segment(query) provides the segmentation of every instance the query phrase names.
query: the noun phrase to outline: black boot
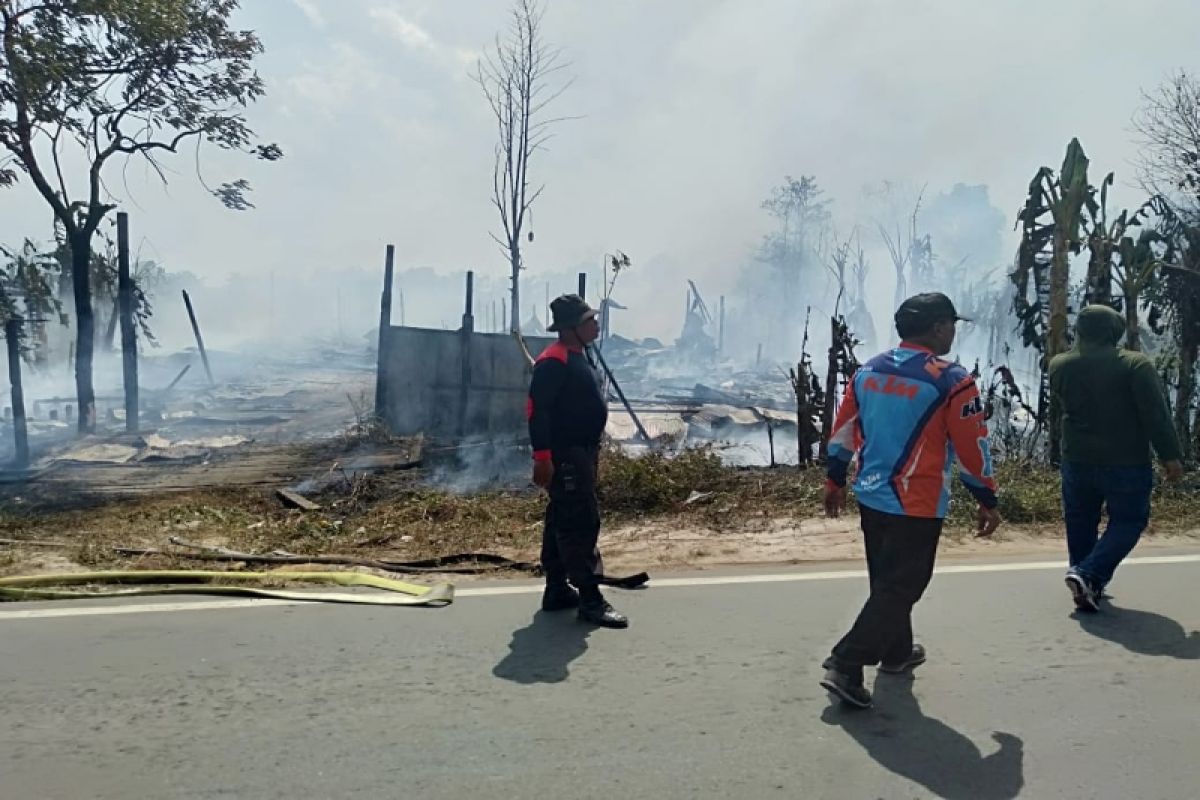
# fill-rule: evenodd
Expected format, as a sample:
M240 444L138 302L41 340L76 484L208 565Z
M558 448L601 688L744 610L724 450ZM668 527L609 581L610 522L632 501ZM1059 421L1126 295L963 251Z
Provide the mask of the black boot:
M844 703L853 707L863 709L870 708L872 704L872 695L865 687L862 677L843 672L834 667L827 669L820 685L828 691L839 698Z
M542 603L542 611L553 612L578 608L580 603L578 593L565 582L560 583L556 582L547 584L543 594Z
M603 627L619 629L628 628L629 620L623 615L615 611L611 605L602 598L597 601L581 604L579 608L578 617L581 621Z
M881 663L878 668L878 671L889 674L902 674L911 670L920 665L925 663L927 656L925 649L921 644L913 644L909 657L901 661L893 664Z

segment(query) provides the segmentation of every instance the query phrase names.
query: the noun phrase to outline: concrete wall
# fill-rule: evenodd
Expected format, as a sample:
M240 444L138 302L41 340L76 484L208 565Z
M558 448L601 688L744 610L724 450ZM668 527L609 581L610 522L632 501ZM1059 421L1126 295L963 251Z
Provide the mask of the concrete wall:
M380 371L383 393L383 418L395 434L410 435L420 432L432 437L453 438L484 435L497 437L525 435L526 427L525 411L530 369L518 343L509 335L388 326L381 338ZM553 341L549 338L534 337L525 339L534 357Z

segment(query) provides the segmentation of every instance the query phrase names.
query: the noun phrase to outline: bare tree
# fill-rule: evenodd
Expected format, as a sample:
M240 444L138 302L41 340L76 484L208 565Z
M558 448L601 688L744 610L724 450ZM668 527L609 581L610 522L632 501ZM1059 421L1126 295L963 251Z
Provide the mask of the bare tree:
M498 139L495 149L492 201L501 216L502 236L491 234L509 261L511 272L511 308L520 309L520 273L522 266L521 242L532 206L544 189L544 184L532 190L529 177L529 166L534 153L543 149L552 135L552 126L566 117L550 118L545 115L547 107L565 91L571 81L557 82L557 76L569 65L562 60L562 52L544 42L541 26L545 9L534 0L516 0L506 36L497 36L493 49L478 62L475 78L496 118ZM511 332L519 332L519 315L513 313L511 320ZM528 230L528 240L533 241L533 231Z
M908 295L908 277L906 270L919 282L928 280L928 271L932 266L932 247L929 235L922 237L918 236L918 221L925 190L923 186L914 203L913 210L909 218L907 235L903 234L898 222L893 235L883 224L878 224L878 229L892 260L896 275L896 281L894 293L894 307L898 308Z
M1143 185L1151 194L1163 196L1177 203L1182 199L1191 211L1200 210L1200 79L1181 69L1153 92L1143 92L1144 105L1134 117L1133 125L1141 140L1139 171Z

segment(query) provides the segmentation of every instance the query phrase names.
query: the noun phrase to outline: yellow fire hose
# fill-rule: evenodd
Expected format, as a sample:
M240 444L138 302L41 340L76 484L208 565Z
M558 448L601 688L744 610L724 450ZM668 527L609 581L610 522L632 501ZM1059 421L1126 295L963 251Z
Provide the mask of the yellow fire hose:
M181 594L235 595L288 600L398 606L444 606L453 602L454 590L452 584L417 585L368 574L348 572L234 572L186 571L123 571L17 576L0 578L0 601L73 599ZM322 593L269 588L284 582L296 582L353 587L368 587L385 591L385 595L370 593ZM99 584L176 584L111 590L71 590L56 588L66 586L89 586Z

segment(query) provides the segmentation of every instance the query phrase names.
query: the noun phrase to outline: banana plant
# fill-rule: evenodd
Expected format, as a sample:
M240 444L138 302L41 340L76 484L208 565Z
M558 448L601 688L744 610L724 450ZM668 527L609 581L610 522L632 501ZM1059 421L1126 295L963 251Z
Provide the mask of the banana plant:
M1085 303L1115 306L1113 291L1114 262L1119 244L1130 226L1140 224L1137 215L1131 220L1128 210L1124 210L1110 223L1108 216L1107 200L1109 187L1114 184L1114 174L1110 172L1105 178L1099 190L1100 199L1098 204L1093 202L1087 206L1088 218L1085 222L1089 258L1085 291Z
M1155 277L1161 261L1155 247L1162 242L1162 237L1154 230L1142 230L1135 241L1131 236L1123 236L1118 245L1119 263L1114 274L1115 281L1123 296L1123 304L1126 320L1126 348L1141 351L1140 320L1139 311L1143 293Z
M1052 463L1057 463L1059 451L1058 418L1051 408L1046 369L1051 359L1068 348L1070 258L1082 248L1083 210L1096 214L1095 189L1088 183L1087 170L1090 162L1077 138L1073 138L1068 146L1061 170L1057 176L1049 166L1039 169L1030 184L1025 206L1018 215L1018 225L1023 231L1016 267L1010 277L1016 288L1014 304L1026 346L1036 346L1043 355L1041 385L1039 395L1039 423L1049 425L1049 455ZM1034 288L1034 300L1030 302L1028 296L1031 280Z

